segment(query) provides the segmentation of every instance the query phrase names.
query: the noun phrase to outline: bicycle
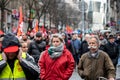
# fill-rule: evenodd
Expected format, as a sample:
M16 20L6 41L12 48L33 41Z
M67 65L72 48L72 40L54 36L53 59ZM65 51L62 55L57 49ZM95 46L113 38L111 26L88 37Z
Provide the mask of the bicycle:
M107 78L103 77L99 77L98 80L109 80ZM120 80L120 78L116 78L118 79L114 79L116 80Z

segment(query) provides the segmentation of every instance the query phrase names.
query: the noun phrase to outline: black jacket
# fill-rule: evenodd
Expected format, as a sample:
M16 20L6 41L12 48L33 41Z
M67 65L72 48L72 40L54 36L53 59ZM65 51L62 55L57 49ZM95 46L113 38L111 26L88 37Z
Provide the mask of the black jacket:
M108 54L112 61L114 65L115 66L116 66L118 58L119 53L118 46L115 42L112 44L109 42L105 45L104 44L104 49L103 50Z
M28 49L28 53L32 56L34 57L32 58L34 58L36 63L38 63L39 57L42 51L44 51L46 47L46 45L45 41L40 41L42 42L38 43L35 41L34 41L30 43L30 45Z
M83 42L82 40L81 47L80 51L81 55L89 51L88 46L88 44L86 40L84 40Z

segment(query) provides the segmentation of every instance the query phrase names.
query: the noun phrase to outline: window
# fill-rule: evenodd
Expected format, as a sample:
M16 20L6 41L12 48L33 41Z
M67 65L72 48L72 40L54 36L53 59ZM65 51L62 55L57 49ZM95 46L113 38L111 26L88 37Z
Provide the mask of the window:
M89 11L93 11L92 6L93 8L92 2L94 1L90 1L89 7Z
M104 2L104 8L103 6L104 10L103 12L105 13L106 9L106 4Z
M101 2L93 2L93 11L97 12L101 12L100 11Z

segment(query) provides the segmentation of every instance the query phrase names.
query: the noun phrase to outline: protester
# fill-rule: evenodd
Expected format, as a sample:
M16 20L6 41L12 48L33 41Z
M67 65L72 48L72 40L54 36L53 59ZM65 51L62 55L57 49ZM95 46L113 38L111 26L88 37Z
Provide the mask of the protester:
M4 35L5 35L3 31L0 30L0 54L2 51L2 41L4 37Z
M88 41L91 36L90 34L85 34L85 38L81 43L80 51L80 55L81 55L89 51L88 46Z
M39 57L42 51L44 51L46 47L46 42L42 40L42 33L41 32L37 32L35 38L35 40L31 42L29 48L28 47L28 52L32 57L33 55L33 59L34 58L36 63L38 63Z
M78 37L78 35L76 31L75 30L72 34L72 40L70 41L70 45L69 49L73 56L76 64L77 65L79 61L80 55L80 53L81 41L77 39Z
M0 54L2 51L2 41L4 37L0 37Z
M110 58L107 53L106 53L101 50L99 50L99 39L95 36L94 36L90 38L88 42L89 47L90 51L88 52L87 52L81 56L78 66L78 72L82 79L83 78L86 80L99 80L100 77L104 77L108 79L109 80L115 80L115 68Z
M99 49L102 50L104 49L104 45L108 43L107 39L104 38L106 37L102 34L100 34L99 37L100 46Z
M32 42L33 41L35 36L33 32L31 32L29 36L29 38Z
M116 79L119 80L120 80L120 33L119 33L115 36L117 36L116 39L116 41L115 41L118 45L119 51L118 62L116 68Z
M115 36L112 34L111 33L108 37L108 43L104 45L104 49L103 50L108 54L112 61L115 67L116 67L118 59L119 54L119 50L118 45L115 41Z
M29 40L27 33L22 33L22 36L20 40L20 43L24 43L23 42L27 43L28 47L30 44L31 40Z
M71 77L74 67L74 60L72 55L69 51L65 46L64 44L64 40L63 40L61 35L59 34L54 34L51 36L50 43L50 47L42 53L41 57L40 57L38 65L39 65L40 69L40 76L41 80L67 80Z
M4 53L0 54L0 80L37 80L39 73L39 69L33 58L34 57L32 57L28 54L22 51L21 46L20 48L20 43L17 37L15 37L15 35L11 33L9 33L5 35L3 40L2 42L2 46L3 52Z
M67 49L69 49L69 45L70 45L68 41L67 33L61 33L63 39L65 43Z
M28 44L24 42L22 44L21 42L22 51L27 53L28 49Z

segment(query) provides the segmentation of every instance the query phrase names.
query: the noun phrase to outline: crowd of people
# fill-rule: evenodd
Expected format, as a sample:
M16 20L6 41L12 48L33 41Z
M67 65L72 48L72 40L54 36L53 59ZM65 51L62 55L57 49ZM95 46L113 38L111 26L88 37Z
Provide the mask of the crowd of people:
M74 70L77 71L81 78L85 80L99 80L100 77L106 78L109 80L113 80L120 79L120 33L113 34L109 33L105 34L98 33L92 34L85 34L84 39L83 41L82 38L76 31L74 31L70 34L66 33L66 32L50 34L47 34L47 36L43 36L41 32L36 32L38 33L34 34L32 32L28 35L27 33L22 33L21 37L20 35L19 37L12 33L2 34L0 34L0 80L69 80Z

